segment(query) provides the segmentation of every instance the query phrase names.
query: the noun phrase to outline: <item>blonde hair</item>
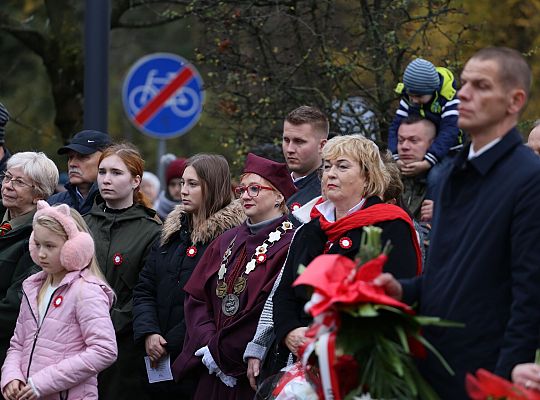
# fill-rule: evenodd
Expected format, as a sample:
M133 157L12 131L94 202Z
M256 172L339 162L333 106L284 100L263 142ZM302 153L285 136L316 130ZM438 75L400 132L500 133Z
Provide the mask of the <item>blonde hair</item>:
M344 156L349 158L358 163L366 181L366 187L363 196L367 198L373 196L377 196L382 198L390 182L390 176L381 158L378 146L372 141L361 135L355 134L351 135L337 136L329 140L323 148L322 153L323 160L336 160L340 157Z
M37 225L50 230L53 233L61 237L66 241L69 239L66 232L60 223L52 217L47 215L41 215L33 223L34 228ZM99 266L96 256L94 254L91 261L87 267L91 275L92 275L99 279L105 286L110 287ZM88 233L92 235L86 223L78 211L70 207L70 213L79 231ZM52 283L52 275L49 273L38 294L38 304L42 301L44 295L47 287Z

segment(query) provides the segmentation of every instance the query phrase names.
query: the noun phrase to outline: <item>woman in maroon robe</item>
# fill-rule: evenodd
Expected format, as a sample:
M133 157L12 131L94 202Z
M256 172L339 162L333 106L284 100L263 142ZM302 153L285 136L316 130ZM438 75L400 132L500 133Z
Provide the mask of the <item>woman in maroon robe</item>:
M177 380L190 374L197 374L200 379L193 399L253 399L255 394L246 376L247 366L242 359L245 348L255 332L261 312L275 280L285 260L294 229L287 217L286 201L296 190L285 164L280 164L252 154L248 154L240 186L235 190L240 199L247 218L245 223L222 234L211 244L198 264L186 286L185 316L187 331L182 352L173 364L173 372Z

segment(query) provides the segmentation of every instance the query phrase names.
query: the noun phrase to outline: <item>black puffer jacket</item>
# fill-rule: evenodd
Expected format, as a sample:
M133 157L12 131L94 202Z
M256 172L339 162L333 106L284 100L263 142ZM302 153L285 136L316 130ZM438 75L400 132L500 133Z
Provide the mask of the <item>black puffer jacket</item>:
M136 342L143 344L146 336L157 332L167 340L167 347L172 362L181 351L185 334L184 311L183 307L184 299L184 293L183 288L190 276L197 263L201 258L210 242L225 231L242 223L245 217L239 202L235 201L210 217L195 231L191 231L186 214L181 210L181 206L177 206L169 215L164 225L160 242L155 243L144 267L140 274L138 283L134 290L134 337ZM197 250L194 257L187 256L187 249L192 246Z

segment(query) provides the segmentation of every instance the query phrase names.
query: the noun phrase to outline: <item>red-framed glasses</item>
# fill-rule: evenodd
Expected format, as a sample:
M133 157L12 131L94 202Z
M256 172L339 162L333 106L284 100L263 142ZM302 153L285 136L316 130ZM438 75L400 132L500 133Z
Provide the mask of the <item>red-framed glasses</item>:
M274 188L257 184L251 184L247 186L245 186L241 185L236 187L234 191L237 197L239 198L247 191L248 196L251 198L257 197L258 196L260 191L263 190L274 190Z

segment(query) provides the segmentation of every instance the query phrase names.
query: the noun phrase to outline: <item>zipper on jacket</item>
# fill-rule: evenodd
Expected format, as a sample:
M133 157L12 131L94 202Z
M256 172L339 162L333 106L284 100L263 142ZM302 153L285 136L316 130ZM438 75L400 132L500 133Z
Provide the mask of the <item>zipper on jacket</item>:
M29 300L26 294L23 289L23 293L27 301L32 315L37 326L37 329L34 335L34 338L30 355L26 378L29 378L30 369L34 351L35 349L39 333L43 324L45 320L45 317L56 292L60 289L60 287L66 286L66 283L64 285L57 287L52 294L50 298L41 324L40 325L33 311Z

